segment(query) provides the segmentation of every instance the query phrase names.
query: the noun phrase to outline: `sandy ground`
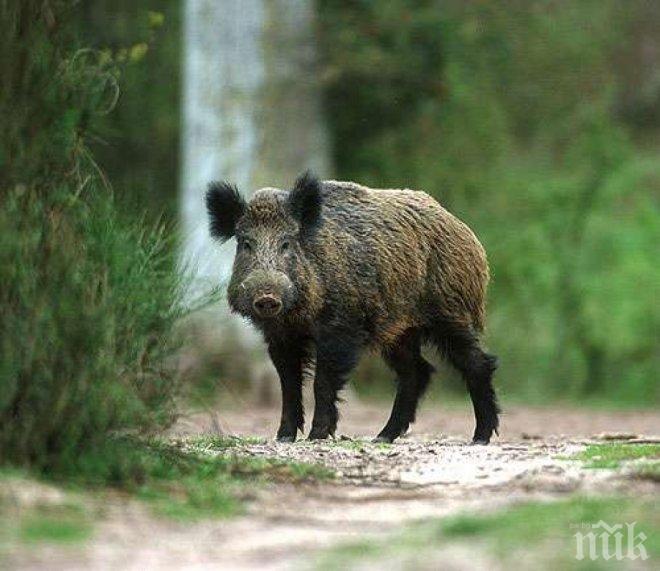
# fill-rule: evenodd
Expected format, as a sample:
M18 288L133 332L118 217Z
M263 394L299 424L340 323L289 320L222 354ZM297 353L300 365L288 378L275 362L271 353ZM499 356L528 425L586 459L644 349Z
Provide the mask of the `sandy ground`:
M40 549L13 554L10 560L14 569L311 569L319 554L327 548L360 539L383 537L410 522L428 517L443 517L465 511L488 511L525 500L562 498L574 494L602 494L607 493L656 494L658 484L631 480L614 471L581 469L577 463L559 459L579 451L585 444L608 435L653 438L660 434L660 413L652 411L590 411L562 408L513 407L503 418L501 435L488 446L468 446L473 420L467 404L462 409L426 402L413 431L390 447L369 444L368 440L379 431L389 412L387 404L369 405L355 401L343 404L338 443L311 443L279 444L270 440L237 448L238 454L285 458L328 465L340 476L331 482L298 484L274 484L256 491L245 515L229 521L176 522L155 518L135 500L117 500L108 505L92 540L82 547ZM271 409L250 409L238 401L229 408L184 417L171 432L172 439L194 434L229 434L270 438L275 431L278 411ZM495 569L497 565L478 553L446 553L448 569Z

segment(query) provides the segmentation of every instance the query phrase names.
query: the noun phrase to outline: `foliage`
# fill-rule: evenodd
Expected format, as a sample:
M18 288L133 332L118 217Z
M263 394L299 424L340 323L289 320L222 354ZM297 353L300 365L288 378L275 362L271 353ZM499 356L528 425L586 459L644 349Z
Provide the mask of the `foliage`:
M171 418L175 385L165 366L171 350L170 331L179 312L174 304L179 290L178 278L172 277L170 255L161 231L142 230L118 220L109 197L97 188L97 194L68 205L55 205L37 197L36 192L26 189L21 196L14 192L7 197L0 218L0 277L4 284L0 297L4 313L0 326L1 350L0 445L4 458L37 463L68 462L85 446L99 445L109 431L130 428L147 429L164 424Z
M655 261L660 229L660 170L651 141L658 138L650 94L643 103L630 94L631 81L656 94L652 72L633 78L630 68L645 20L659 21L660 13L641 2L620 3L607 1L486 3L445 1L440 10L433 0L409 2L319 2L328 120L334 139L338 176L376 186L405 186L427 190L474 228L489 252L492 275L488 345L501 357L500 383L504 392L532 399L599 397L617 403L653 404L660 395L655 372L660 364L656 331L660 330L660 306L656 301L660 268ZM645 109L649 122L630 121L630 108ZM656 42L646 33L645 42Z
M123 218L116 210L114 199L87 147L87 133L94 130L95 121L112 107L117 95L117 70L114 63L89 50L78 49L68 22L77 2L2 2L2 95L2 141L0 145L0 281L0 308L0 458L5 462L27 464L49 472L64 470L88 450L102 450L111 431L148 430L167 424L172 418L177 386L168 371L167 361L173 350L172 326L181 313L181 281L173 271L173 251L166 227Z

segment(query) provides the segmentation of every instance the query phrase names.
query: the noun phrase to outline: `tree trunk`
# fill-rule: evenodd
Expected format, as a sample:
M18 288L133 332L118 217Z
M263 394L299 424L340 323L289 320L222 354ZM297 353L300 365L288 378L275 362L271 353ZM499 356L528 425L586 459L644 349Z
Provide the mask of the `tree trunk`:
M182 228L182 262L186 271L192 275L191 298L227 280L230 274L235 245L233 240L221 247L210 240L203 197L209 180L225 179L235 183L247 197L260 186L288 187L298 173L308 168L323 176L329 173L328 145L322 116L317 77L314 2L310 0L185 0L182 153L183 157L180 204ZM225 303L220 303L212 323L222 323L221 334L226 339L228 330L237 331L242 344L254 348L255 338L241 321L228 315Z

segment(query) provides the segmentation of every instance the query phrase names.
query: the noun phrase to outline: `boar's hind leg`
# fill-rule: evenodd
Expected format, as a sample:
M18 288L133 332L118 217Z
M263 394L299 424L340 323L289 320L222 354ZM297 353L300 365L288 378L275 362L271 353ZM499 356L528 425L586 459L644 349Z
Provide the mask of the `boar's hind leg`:
M427 387L434 369L421 355L421 346L418 332L409 331L400 338L391 349L385 351L383 355L386 362L396 373L397 392L390 417L386 425L375 440L377 442L391 442L406 432L410 424L414 422L418 402Z
M444 328L440 347L445 356L450 362L462 375L466 382L473 405L476 421L476 426L472 443L477 444L488 444L493 432L497 432L499 423L498 416L500 411L492 382L493 375L497 367L497 358L485 352L481 347L477 336L470 329L460 328Z
M302 401L302 361L304 357L304 344L301 340L297 339L286 342L274 342L269 344L269 353L280 378L282 397L282 412L280 426L277 433L277 440L284 442L295 442L298 429L303 430L304 416Z
M338 412L336 403L339 391L343 388L349 374L356 364L358 359L361 344L355 337L348 333L337 333L333 332L320 335L317 341L316 354L316 371L314 383L315 410L311 430L308 437L310 440L325 439L334 434L336 429L338 418Z

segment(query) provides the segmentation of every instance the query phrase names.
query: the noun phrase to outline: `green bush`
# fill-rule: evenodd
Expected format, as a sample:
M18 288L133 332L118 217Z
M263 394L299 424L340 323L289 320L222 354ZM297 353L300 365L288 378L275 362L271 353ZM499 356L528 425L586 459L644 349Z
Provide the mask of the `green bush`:
M110 431L131 428L148 429L165 423L172 418L175 383L164 367L171 348L170 331L179 313L176 303L181 283L173 276L170 248L160 229L144 230L116 218L111 198L103 191L60 208L49 208L32 190L9 192L0 215L0 302L3 314L0 327L0 451L5 459L44 465L70 462L86 446L98 446Z
M24 464L48 471L64 469L90 450L98 452L113 433L148 430L166 425L173 417L177 384L168 372L168 360L174 346L171 328L182 312L181 295L184 286L174 271L174 250L169 230L119 216L109 187L85 144L99 117L110 110L116 98L118 72L114 63L88 50L79 50L67 25L76 2L40 2L2 3L1 63L3 87L0 102L3 136L0 146L0 345L0 461Z

